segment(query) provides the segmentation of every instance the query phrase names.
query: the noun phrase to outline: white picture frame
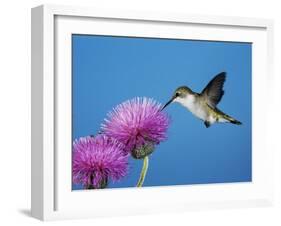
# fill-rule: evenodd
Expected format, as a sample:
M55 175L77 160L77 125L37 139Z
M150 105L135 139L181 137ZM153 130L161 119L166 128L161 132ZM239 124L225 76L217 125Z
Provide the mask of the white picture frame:
M273 24L272 20L250 18L172 14L164 14L149 12L115 11L66 6L44 5L32 9L32 187L32 216L39 219L44 220L137 214L214 208L247 207L271 205L273 201L272 152L266 138L269 134L270 125L266 117L270 112L264 105L266 97L270 94L273 81L272 65L273 61ZM104 34L130 36L182 38L204 40L246 41L254 43L253 54L253 110L253 181L248 183L214 184L159 187L137 189L133 188L123 189L114 189L95 191L71 191L71 184L71 129L71 56L70 37L71 33ZM92 202L99 203L93 206Z

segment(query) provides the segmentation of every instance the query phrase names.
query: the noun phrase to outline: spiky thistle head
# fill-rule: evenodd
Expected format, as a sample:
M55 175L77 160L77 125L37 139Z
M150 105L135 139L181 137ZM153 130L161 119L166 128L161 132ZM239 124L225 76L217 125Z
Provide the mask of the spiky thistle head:
M138 158L143 158L153 152L155 146L167 138L167 131L170 121L170 119L166 113L161 111L162 105L154 100L150 98L142 97L144 98L135 98L124 102L116 106L108 115L101 127L103 133L110 137L114 138L120 142L125 145L125 150L131 153L133 157Z
M125 146L113 138L110 138L105 135L98 135L94 137L91 136L83 137L74 141L73 146L73 182L76 184L82 184L85 188L89 189L98 188L104 188L107 186L108 180L116 181L122 178L127 174L128 166L128 155L124 151Z

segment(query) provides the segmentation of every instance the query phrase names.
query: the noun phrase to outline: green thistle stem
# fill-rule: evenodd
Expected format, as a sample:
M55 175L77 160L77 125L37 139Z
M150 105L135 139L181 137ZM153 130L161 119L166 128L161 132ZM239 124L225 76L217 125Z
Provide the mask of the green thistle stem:
M149 163L149 159L148 156L145 156L144 160L143 158L143 165L142 169L137 185L137 187L142 187L143 183L144 183L145 177L146 176Z

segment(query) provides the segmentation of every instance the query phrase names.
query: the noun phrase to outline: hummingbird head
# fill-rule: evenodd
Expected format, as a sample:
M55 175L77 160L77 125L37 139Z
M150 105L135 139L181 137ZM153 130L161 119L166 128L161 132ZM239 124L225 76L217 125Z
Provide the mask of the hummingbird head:
M171 99L163 106L162 110L167 107L170 103L175 102L181 102L181 100L182 100L188 97L188 96L193 94L193 91L189 88L186 86L183 86L179 87L175 90Z

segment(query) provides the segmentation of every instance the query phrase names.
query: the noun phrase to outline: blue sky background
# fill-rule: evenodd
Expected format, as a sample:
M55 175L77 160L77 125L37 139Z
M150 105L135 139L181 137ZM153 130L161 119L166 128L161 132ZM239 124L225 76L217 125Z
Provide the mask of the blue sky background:
M251 167L251 75L252 49L250 43L217 42L201 41L119 37L80 35L73 35L72 39L73 57L72 94L73 139L97 133L106 114L116 105L126 100L139 96L151 97L164 104L168 101L175 89L180 86L186 85L196 92L200 92L215 75L223 71L227 71L227 78L225 84L225 93L217 108L241 121L243 125L239 126L231 124L216 124L207 129L202 122L177 103L171 104L166 110L172 118L172 122L168 132L168 140L160 144L151 156L148 173L143 186L154 186L173 185L251 181L252 174ZM128 176L119 182L109 184L109 187L130 187L136 185L142 165L142 161L130 159L130 170ZM80 189L80 185L74 185L72 189Z

